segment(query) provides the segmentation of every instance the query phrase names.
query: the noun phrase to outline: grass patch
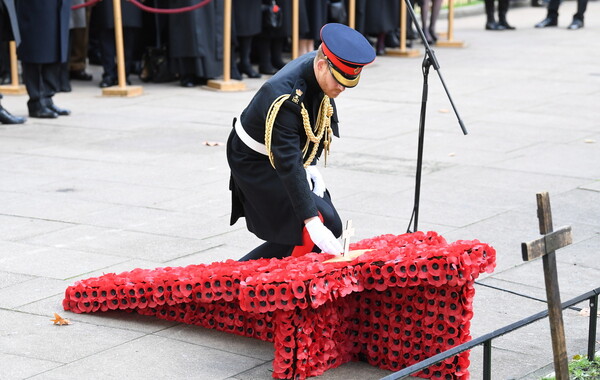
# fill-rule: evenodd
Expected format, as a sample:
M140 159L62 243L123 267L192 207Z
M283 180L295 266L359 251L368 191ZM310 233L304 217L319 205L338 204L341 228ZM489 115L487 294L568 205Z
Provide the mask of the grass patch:
M569 364L569 376L570 380L600 380L600 356L596 356L592 362L589 361L586 356L575 355L572 360ZM554 376L543 377L542 380L555 380Z

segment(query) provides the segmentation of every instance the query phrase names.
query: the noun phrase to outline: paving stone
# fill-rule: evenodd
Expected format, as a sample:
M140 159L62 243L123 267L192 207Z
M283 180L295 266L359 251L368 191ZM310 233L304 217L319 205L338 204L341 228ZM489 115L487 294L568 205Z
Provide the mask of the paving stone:
M152 378L160 374L168 374L169 378L176 379L193 378L202 379L223 379L263 363L264 361L215 349L157 336L148 335L119 345L119 346L73 362L33 378L46 379L87 378L102 379L100 378L120 377L134 379Z

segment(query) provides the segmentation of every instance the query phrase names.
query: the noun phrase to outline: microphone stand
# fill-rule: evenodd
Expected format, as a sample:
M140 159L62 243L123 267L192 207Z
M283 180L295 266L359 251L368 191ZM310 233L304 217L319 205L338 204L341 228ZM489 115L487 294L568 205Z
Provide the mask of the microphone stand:
M432 65L436 71L451 104L460 126L464 135L468 134L463 122L459 115L440 71L440 67L434 52L429 45L425 36L423 30L417 21L417 17L409 0L404 0L406 4L406 8L426 49L422 65L423 80L422 97L419 127L418 150L417 160L416 179L414 202L413 210L407 232L416 232L418 229L418 224L420 193L422 168L425 127L426 113L428 90L428 80L429 70ZM414 220L413 231L409 229Z

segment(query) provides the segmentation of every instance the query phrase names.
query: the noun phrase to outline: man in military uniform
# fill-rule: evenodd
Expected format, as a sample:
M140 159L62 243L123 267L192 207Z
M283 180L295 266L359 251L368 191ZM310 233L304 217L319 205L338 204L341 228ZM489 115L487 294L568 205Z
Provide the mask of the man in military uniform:
M261 87L234 125L227 144L227 156L231 172L232 210L231 225L244 215L249 230L266 242L243 257L241 261L262 258L296 256L319 249L329 254L341 254L342 248L336 237L341 235L342 223L315 163L324 152L326 163L332 135L338 136L338 119L334 99L347 88L357 86L362 68L374 60L375 52L367 40L358 32L342 24L326 24L321 31L322 43L318 50L304 55L289 63Z
M14 40L17 45L20 43L20 36L15 9L14 0L0 0L0 41L9 41ZM0 105L0 124L20 124L25 122L25 118L12 115ZM0 93L0 99L2 99L2 95Z

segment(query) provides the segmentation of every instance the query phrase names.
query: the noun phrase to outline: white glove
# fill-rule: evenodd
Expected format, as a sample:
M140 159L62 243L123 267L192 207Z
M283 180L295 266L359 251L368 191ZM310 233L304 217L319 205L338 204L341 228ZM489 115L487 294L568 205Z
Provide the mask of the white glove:
M326 190L326 186L323 178L321 174L316 166L311 165L311 166L306 167L307 181L308 179L309 186L315 194L322 198ZM314 186L310 185L314 184Z
M328 228L324 226L320 219L316 218L305 224L305 226L311 239L321 250L323 252L330 254L339 255L343 252L343 248L339 242Z

